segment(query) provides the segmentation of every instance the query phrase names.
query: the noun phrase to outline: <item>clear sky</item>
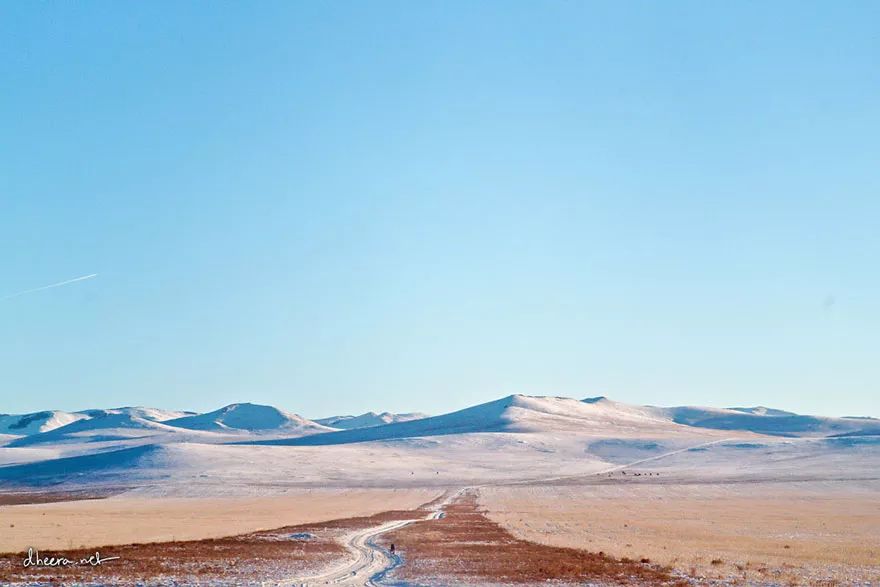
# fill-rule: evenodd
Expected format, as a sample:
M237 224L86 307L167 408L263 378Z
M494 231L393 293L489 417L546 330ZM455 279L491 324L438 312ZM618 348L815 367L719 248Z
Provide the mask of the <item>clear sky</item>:
M828 415L880 415L880 10L878 2L408 2L4 2L0 7L0 297L90 274L98 277L0 300L0 413L141 404L206 411L237 400L270 403L311 417L375 410L442 412L513 393L609 397L651 404L766 405Z

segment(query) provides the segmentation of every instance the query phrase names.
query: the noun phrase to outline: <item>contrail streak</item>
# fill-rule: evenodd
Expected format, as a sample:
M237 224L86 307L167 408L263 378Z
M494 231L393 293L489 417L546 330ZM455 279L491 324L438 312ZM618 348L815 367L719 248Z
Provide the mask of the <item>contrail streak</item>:
M0 296L0 301L10 299L31 293L54 288L98 277L98 273L91 274L82 276L56 283L31 289L22 291L1 297Z

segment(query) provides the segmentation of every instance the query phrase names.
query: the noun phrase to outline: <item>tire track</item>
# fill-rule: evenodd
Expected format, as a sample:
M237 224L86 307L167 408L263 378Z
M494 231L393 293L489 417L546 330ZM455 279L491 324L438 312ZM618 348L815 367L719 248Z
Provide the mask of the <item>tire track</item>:
M427 516L409 519L391 521L383 524L356 531L346 538L344 546L353 555L353 560L348 561L326 572L320 574L286 580L281 584L290 585L345 585L376 586L378 581L391 569L400 564L400 559L377 545L374 541L383 534L394 531L414 523L439 519L444 516L443 508L459 496L465 490L461 489L445 497Z

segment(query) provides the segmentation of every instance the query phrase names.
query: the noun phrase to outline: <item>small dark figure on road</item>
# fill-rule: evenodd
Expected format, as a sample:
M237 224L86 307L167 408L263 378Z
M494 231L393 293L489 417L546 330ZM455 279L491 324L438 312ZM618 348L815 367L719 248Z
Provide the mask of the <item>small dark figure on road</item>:
M393 555L395 552L395 545L392 543L390 546L390 551Z

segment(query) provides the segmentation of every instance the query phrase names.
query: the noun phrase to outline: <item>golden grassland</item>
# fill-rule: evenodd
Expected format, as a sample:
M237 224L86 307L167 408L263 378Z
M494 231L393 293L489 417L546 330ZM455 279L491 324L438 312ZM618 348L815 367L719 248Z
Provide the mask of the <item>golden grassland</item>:
M0 552L15 553L26 551L28 547L55 550L137 543L194 540L225 537L282 527L359 516L367 516L391 509L412 509L437 497L443 491L435 489L353 489L349 490L315 490L293 491L284 495L260 497L144 498L119 496L110 498L34 504L0 505Z
M490 518L519 538L554 546L578 548L619 557L645 557L693 576L748 581L780 580L792 584L847 583L880 580L880 486L861 485L853 487L837 484L793 484L751 483L720 485L619 484L604 486L530 487L484 488L481 492L481 503Z

